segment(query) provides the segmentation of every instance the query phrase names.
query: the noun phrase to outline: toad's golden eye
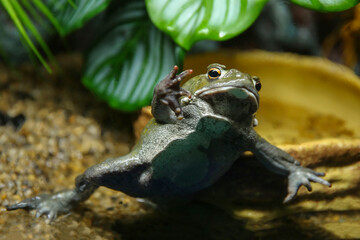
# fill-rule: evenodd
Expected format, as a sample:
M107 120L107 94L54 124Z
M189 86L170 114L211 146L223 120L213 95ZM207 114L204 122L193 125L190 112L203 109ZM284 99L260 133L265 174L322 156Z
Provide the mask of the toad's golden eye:
M218 78L221 74L221 70L218 68L212 67L214 68L210 68L208 71L208 78L212 80L214 80Z

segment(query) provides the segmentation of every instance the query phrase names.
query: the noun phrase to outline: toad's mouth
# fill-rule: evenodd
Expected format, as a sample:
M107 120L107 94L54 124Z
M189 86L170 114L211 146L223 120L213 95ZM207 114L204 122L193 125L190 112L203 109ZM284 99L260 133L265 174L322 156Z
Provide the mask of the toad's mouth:
M217 86L219 87L204 88L199 90L194 93L194 96L201 98L208 98L216 95L225 93L236 98L240 100L247 99L252 99L258 106L258 97L250 90L245 87L233 86Z

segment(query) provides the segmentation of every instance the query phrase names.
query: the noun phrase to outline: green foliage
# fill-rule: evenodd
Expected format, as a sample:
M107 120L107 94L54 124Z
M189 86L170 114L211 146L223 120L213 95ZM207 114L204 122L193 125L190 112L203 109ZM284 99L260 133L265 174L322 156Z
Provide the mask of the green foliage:
M1 0L2 5L5 9L16 26L20 33L23 39L40 61L47 70L48 72L52 72L49 66L35 45L28 33L27 30L34 36L38 43L42 48L49 58L53 58L50 50L42 37L39 33L36 27L35 27L23 8L17 0Z
M328 12L333 12L346 10L353 7L359 3L359 0L290 0L294 3L306 8L312 9L317 11Z
M89 0L85 1L79 0L27 0L0 0L1 4L8 14L14 23L27 47L29 47L46 69L51 73L51 69L40 51L37 47L37 44L49 59L53 59L52 54L44 39L34 24L35 20L38 24L47 26L45 19L49 20L58 32L63 36L69 33L73 30L82 27L86 22L97 14L103 11L107 7L111 0ZM1 52L4 57L5 51L3 49ZM28 13L32 14L30 17ZM44 16L40 15L41 12Z
M135 110L145 105L149 104L152 97L153 89L157 82L165 76L175 64L182 65L185 52L178 46L166 35L160 31L152 24L147 15L144 3L141 1L133 1L119 8L116 8L112 11L107 11L102 27L102 31L98 33L99 39L90 50L86 57L85 70L83 80L84 84L102 98L106 100L112 107L128 111Z
M85 58L85 67L82 81L91 90L115 108L128 111L134 110L149 103L151 99L153 88L169 71L176 64L181 66L184 58L185 52L184 48L188 50L196 42L204 39L225 40L235 36L247 29L256 19L268 0L112 0L0 0L0 4L6 11L14 23L27 47L34 53L47 70L51 71L42 54L52 60L51 52L37 27L41 25L50 32L49 23L53 26L61 36L65 36L71 32L84 26L84 24L98 14L104 12L103 17L99 21L101 27L95 34L99 37L89 50ZM341 11L355 6L360 0L289 0L301 6L320 11ZM3 46L0 46L0 55L6 56ZM0 33L3 28L0 24Z
M89 20L107 8L111 1L112 0L46 0L43 5L44 7L42 12L45 14L54 25L62 36L64 36L69 33L76 29L80 28ZM33 0L40 4L41 0Z
M267 1L268 0L146 0L146 3L150 18L157 27L168 34L181 46L188 50L196 42L204 39L221 40L225 40L235 36L247 29L256 19Z
M171 36L176 43L188 50L197 41L206 39L219 40L225 40L233 37L239 34L248 28L257 18L265 4L269 0L145 0L150 18L157 27ZM341 11L352 7L359 3L359 0L290 0L298 5L320 11Z

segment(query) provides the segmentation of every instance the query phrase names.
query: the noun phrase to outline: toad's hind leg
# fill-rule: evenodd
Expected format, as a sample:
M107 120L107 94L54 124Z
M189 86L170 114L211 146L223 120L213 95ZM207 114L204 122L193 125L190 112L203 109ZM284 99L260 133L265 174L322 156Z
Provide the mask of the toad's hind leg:
M53 220L61 213L66 213L70 211L77 203L87 200L91 195L97 188L98 186L85 180L83 175L81 175L76 178L76 185L74 189L69 189L65 190L52 194L43 194L30 198L24 200L18 203L6 207L8 211L17 209L36 210L36 217L43 215L47 215L51 222Z
M25 209L30 210L34 209L37 211L36 216L46 215L50 220L54 220L60 213L67 213L80 202L87 200L99 186L105 186L116 190L120 190L126 192L129 188L131 193L137 193L141 195L141 190L139 187L139 180L137 177L144 169L137 158L127 155L119 158L108 159L101 163L93 166L88 169L81 175L76 178L75 184L75 188L61 191L53 194L43 194L22 201L13 205L7 206L7 210Z

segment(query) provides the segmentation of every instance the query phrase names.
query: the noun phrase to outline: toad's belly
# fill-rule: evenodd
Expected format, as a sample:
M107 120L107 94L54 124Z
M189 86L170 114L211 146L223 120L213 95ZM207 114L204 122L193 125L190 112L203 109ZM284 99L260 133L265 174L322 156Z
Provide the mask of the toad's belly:
M158 124L154 123L150 124L146 130L147 134L142 137L141 142L138 146L138 158L149 168L139 177L140 185L145 187L148 194L153 195L163 195L186 194L200 190L207 187L213 183L228 170L239 155L239 150L234 145L235 133L230 122L224 117L211 114L203 115L199 113L197 118L189 118L175 124Z
M151 177L148 186L154 188L152 192L161 195L184 195L192 193L208 187L220 178L231 166L241 153L233 144L229 144L221 139L213 139L207 142L205 140L199 144L195 144L188 141L178 142L168 147L170 151L163 152L156 156L151 165Z

